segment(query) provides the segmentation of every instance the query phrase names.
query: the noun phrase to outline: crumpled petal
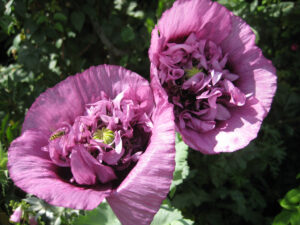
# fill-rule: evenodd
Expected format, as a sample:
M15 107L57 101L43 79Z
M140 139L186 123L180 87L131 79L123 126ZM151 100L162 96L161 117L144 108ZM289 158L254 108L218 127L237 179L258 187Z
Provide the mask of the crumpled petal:
M238 82L238 88L247 95L250 94L256 97L262 104L266 113L264 117L266 116L270 109L272 101L276 91L276 79L277 81L276 71L272 63L263 56L261 50L255 44L255 35L249 26L240 18L236 16L232 16L232 31L226 39L221 44L223 50L227 52L229 60L233 68L233 72L240 75Z
M123 225L130 225L134 224L145 225L150 224L155 214L169 191L169 188L172 181L173 173L175 167L175 163L174 159L175 155L175 132L173 110L171 105L164 100L161 96L163 93L154 91L155 95L156 103L159 107L155 109L152 119L153 121L153 129L150 143L145 152L141 155L137 164L131 171L126 178L120 185L107 199L113 210Z
M211 131L204 133L200 134L192 130L186 129L181 129L178 125L177 128L182 135L183 140L188 143L191 148L197 149L206 154L215 154L223 152L232 152L242 148L248 145L250 141L256 138L258 132L260 128L265 112L263 107L257 99L252 97L247 100L245 105L241 108L234 108L230 111L231 115L231 118L225 122L225 121L215 129Z
M73 124L75 118L80 115L83 115L86 104L97 102L101 99L101 93L105 93L110 99L114 99L118 94L127 89L135 89L141 86L147 86L148 84L147 80L135 73L118 66L106 65L100 65L102 66L92 67L82 73L67 78L52 88L48 89L37 98L27 113L23 124L22 131L23 132L27 130L40 130L45 133L49 134L56 130L65 122Z
M42 94L28 111L23 127L22 135L11 143L8 153L8 167L10 175L15 184L23 190L40 198L53 205L79 209L89 210L98 206L105 197L123 224L150 224L161 203L169 191L175 166L175 126L172 106L168 102L164 92L151 90L147 81L136 74L120 67L103 65L105 66L92 67L86 71L69 78ZM121 159L125 162L119 166L127 169L133 168L125 178L119 181L114 179L113 173L108 164L101 166L100 161L104 160L104 155L114 148L115 154L124 155L121 141L116 133L114 141L111 145L99 142L92 136L95 131L93 116L99 118L111 109L108 100L113 100L122 92L126 98L126 90L137 90L136 96L132 99L125 99L126 103L115 110L124 110L125 117L131 118L135 115L141 119L135 124L138 130L133 130L133 125L128 120L124 134L129 137L134 137L135 142L129 144L148 147L136 148L132 154L127 154ZM73 150L69 152L63 148L52 151L52 160L47 149L51 135L65 123L73 125L76 119L76 123L73 130L66 134L71 137L74 142L63 142ZM118 125L123 126L121 119L117 121L118 114L114 112L106 117L109 124L118 123ZM61 155L69 157L71 168L57 165ZM82 137L91 139L88 147L85 143L73 144ZM138 132L145 131L149 138L145 140L140 137L135 137ZM123 173L122 168L118 168L120 160L114 170L115 174ZM130 114L131 110L141 110L140 114ZM60 104L67 104L59 109L57 114L54 109L60 108ZM64 136L50 141L59 142ZM65 97L69 92L74 99ZM82 124L88 124L93 129L82 126ZM103 101L103 105L96 104L99 100ZM73 112L67 113L73 108L77 109ZM108 184L102 184L110 180L114 180ZM117 101L110 104L118 104Z
M177 0L172 7L164 13L152 33L151 44L149 51L151 79L157 79L157 83L163 85L162 91L169 94L169 101L173 103L177 130L181 133L185 142L193 148L207 154L216 154L222 152L231 152L243 147L256 137L260 124L269 111L276 89L276 72L271 62L264 57L261 51L255 44L255 36L249 25L219 4L208 0ZM171 59L160 56L169 51L170 46L174 49L189 49L190 46L195 47L195 51L175 64L164 65ZM207 83L200 79L199 74L187 73L172 83L167 80L168 72L177 68L177 64L179 68L199 70L204 73ZM181 113L186 111L186 106L191 114ZM180 54L176 52L176 60L180 58ZM220 92L219 96L214 95L214 91ZM249 122L245 122L242 118L247 118ZM223 138L228 132L228 139ZM215 127L211 126L215 120ZM240 138L244 132L246 136ZM193 59L187 62L188 57ZM245 115L248 109L249 116ZM253 127L249 128L252 121Z
M92 185L96 183L96 176L102 183L106 183L117 178L112 168L101 164L86 151L82 146L78 146L77 149L73 150L71 158L71 169L75 179L77 183L85 185Z
M153 30L151 36L151 44L149 50L149 55L151 62L157 64L158 60L158 56L156 53L162 50L163 45L171 39L175 39L179 37L183 37L193 32L196 33L198 37L204 37L218 43L225 39L231 30L230 17L230 12L226 8L215 2L212 2L208 0L190 0L192 1L184 0L179 0L174 3L172 8L164 12L156 27Z
M40 150L44 146L48 144L48 136L39 131L26 130L20 137L13 141L9 149L8 156L8 168L10 176L16 185L26 192L35 195L40 198L53 205L67 207L77 209L83 209L90 210L98 206L103 199L111 193L111 187L102 185L100 186L81 187L72 185L68 180L64 180L64 178L59 176L60 173L67 174L64 170L60 172L58 167L51 160L48 153Z

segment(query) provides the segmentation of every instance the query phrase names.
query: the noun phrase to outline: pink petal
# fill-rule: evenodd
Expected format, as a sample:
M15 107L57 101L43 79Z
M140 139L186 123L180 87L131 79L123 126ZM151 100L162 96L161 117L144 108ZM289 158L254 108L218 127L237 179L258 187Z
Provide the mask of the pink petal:
M212 80L212 84L214 85L221 79L222 75L222 73L214 70L212 70L211 75Z
M20 206L16 208L13 213L10 217L9 219L11 222L18 223L21 221L23 211L21 207L22 206Z
M192 130L184 129L180 129L177 123L177 128L182 135L183 140L190 145L193 149L199 149L202 153L207 154L215 154L223 152L232 152L242 148L248 145L250 141L256 138L257 134L259 130L265 113L264 109L257 99L252 97L247 100L245 105L241 107L236 107L231 109L231 118L224 122L223 126L216 127L214 130L204 133L200 134Z
M86 149L81 146L73 150L71 158L71 166L72 174L73 174L76 181L76 182L80 184L91 185L96 183L96 176L102 183L106 183L113 180L117 178L112 168L101 164L86 151Z
M117 95L128 88L135 89L141 86L148 86L148 81L135 73L118 66L105 65L101 65L96 67L92 67L80 74L69 77L52 88L49 89L38 97L27 113L23 124L22 131L23 132L27 130L40 130L48 134L49 134L61 127L63 122L68 122L69 124L73 124L75 118L80 115L83 115L86 104L97 102L101 99L101 93L105 93L110 99L114 99Z
M173 110L172 106L163 99L167 97L162 98L160 97L163 93L158 91L155 95L157 108L155 110L152 118L154 126L150 143L145 152L141 155L137 164L116 190L107 199L110 205L123 225L129 225L136 224L143 225L150 224L155 214L158 210L163 200L169 191L172 180L175 163L174 159L175 155L175 134Z
M49 153L41 150L42 147L48 144L48 136L39 131L31 131L29 130L24 132L20 137L13 141L9 149L8 156L8 168L10 176L16 185L26 192L35 195L53 205L79 209L83 209L90 210L98 206L105 197L109 194L111 190L109 186L94 186L89 188L76 186L70 183L59 176L59 169L52 161L49 157Z
M228 120L231 116L230 112L227 109L227 108L220 104L217 104L217 110L216 119L219 120Z
M151 43L149 51L149 56L152 63L158 66L158 54L162 49L165 43L166 43L171 39L181 38L195 32L199 38L207 39L213 41L217 44L226 38L231 29L231 24L230 20L231 14L226 8L215 2L212 2L208 0L190 0L192 1L184 0L178 0L173 4L172 8L164 12L156 27L153 30L151 36Z
M237 86L244 94L251 94L257 98L264 108L266 115L270 109L271 104L276 90L276 72L271 62L264 57L260 49L255 46L255 36L250 27L240 17L232 16L232 25L233 29L229 36L221 44L222 48L225 52L229 53L228 58L229 63L233 66L233 72L240 75L240 77L237 81L238 85Z
M74 178L78 184L85 185L92 185L96 183L96 175L93 170L93 168L89 166L90 165L86 163L84 157L85 157L82 152L83 151L85 151L85 149L81 149L84 147L80 147L82 148L75 149L72 151L71 160L71 168Z
M189 1L183 0L179 0L174 3L171 9L165 11L158 23L158 27L160 32L162 36L166 38L166 41L180 37L186 36L192 32L196 33L198 37L204 37L215 42L215 43L219 43L227 36L230 31L230 14L228 10L224 7L217 3L206 0L198 1L200 0L193 0Z

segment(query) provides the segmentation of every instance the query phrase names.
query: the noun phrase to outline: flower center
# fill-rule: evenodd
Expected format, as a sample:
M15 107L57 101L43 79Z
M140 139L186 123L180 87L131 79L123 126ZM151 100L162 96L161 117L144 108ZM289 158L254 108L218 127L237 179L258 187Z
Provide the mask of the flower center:
M97 129L93 134L93 139L100 140L102 140L104 144L112 144L115 138L114 132L111 130L103 127L100 131L100 129Z
M151 118L142 106L139 108L138 102L131 99L124 93L120 93L114 100L104 99L92 104L87 105L84 115L78 116L72 125L67 123L58 129L50 136L48 145L42 149L48 152L52 161L58 166L59 170L65 171L66 167L69 170L67 179L63 174L62 178L79 185L94 185L98 183L110 183L116 187L126 176L136 163L147 147L151 134L149 127L152 123Z
M200 69L196 67L192 67L191 69L186 69L185 71L185 75L187 78L191 78L192 77L200 72L204 71L203 70L202 68Z

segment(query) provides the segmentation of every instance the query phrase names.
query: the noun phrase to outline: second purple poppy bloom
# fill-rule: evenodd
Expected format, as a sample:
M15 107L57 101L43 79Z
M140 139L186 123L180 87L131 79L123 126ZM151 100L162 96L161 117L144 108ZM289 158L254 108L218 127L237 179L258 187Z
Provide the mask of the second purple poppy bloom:
M255 36L250 27L241 19L219 4L208 0L179 0L174 3L173 7L165 12L152 33L149 55L151 63L151 75L153 85L158 89L162 87L167 94L169 102L173 103L177 131L181 133L183 139L189 146L206 154L214 154L222 152L231 152L244 147L256 137L262 122L270 109L271 103L276 90L276 80L275 69L270 61L263 57L261 50L255 44Z
M172 106L162 97L163 93L153 93L148 82L137 74L117 66L102 65L97 67L92 67L84 72L68 78L39 96L29 110L24 121L21 136L12 142L8 154L8 167L10 176L17 186L25 191L38 197L53 205L88 210L95 208L106 198L111 207L123 224L150 224L162 201L168 193L172 180L175 163L175 129L172 110Z

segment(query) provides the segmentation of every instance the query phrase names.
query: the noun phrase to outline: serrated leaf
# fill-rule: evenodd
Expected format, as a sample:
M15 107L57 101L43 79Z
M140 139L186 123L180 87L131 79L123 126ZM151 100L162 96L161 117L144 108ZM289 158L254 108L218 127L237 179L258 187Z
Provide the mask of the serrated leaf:
M157 214L155 216L151 224L152 225L190 225L194 224L193 221L184 218L179 210L164 204L161 207Z
M107 202L102 202L99 207L91 211L86 211L86 215L76 218L73 224L76 225L100 225L98 224L105 225L121 225L121 224L118 219L115 215L110 207Z
M75 29L79 32L80 32L83 26L85 19L85 15L81 12L77 11L79 12L73 12L71 15L71 22Z

